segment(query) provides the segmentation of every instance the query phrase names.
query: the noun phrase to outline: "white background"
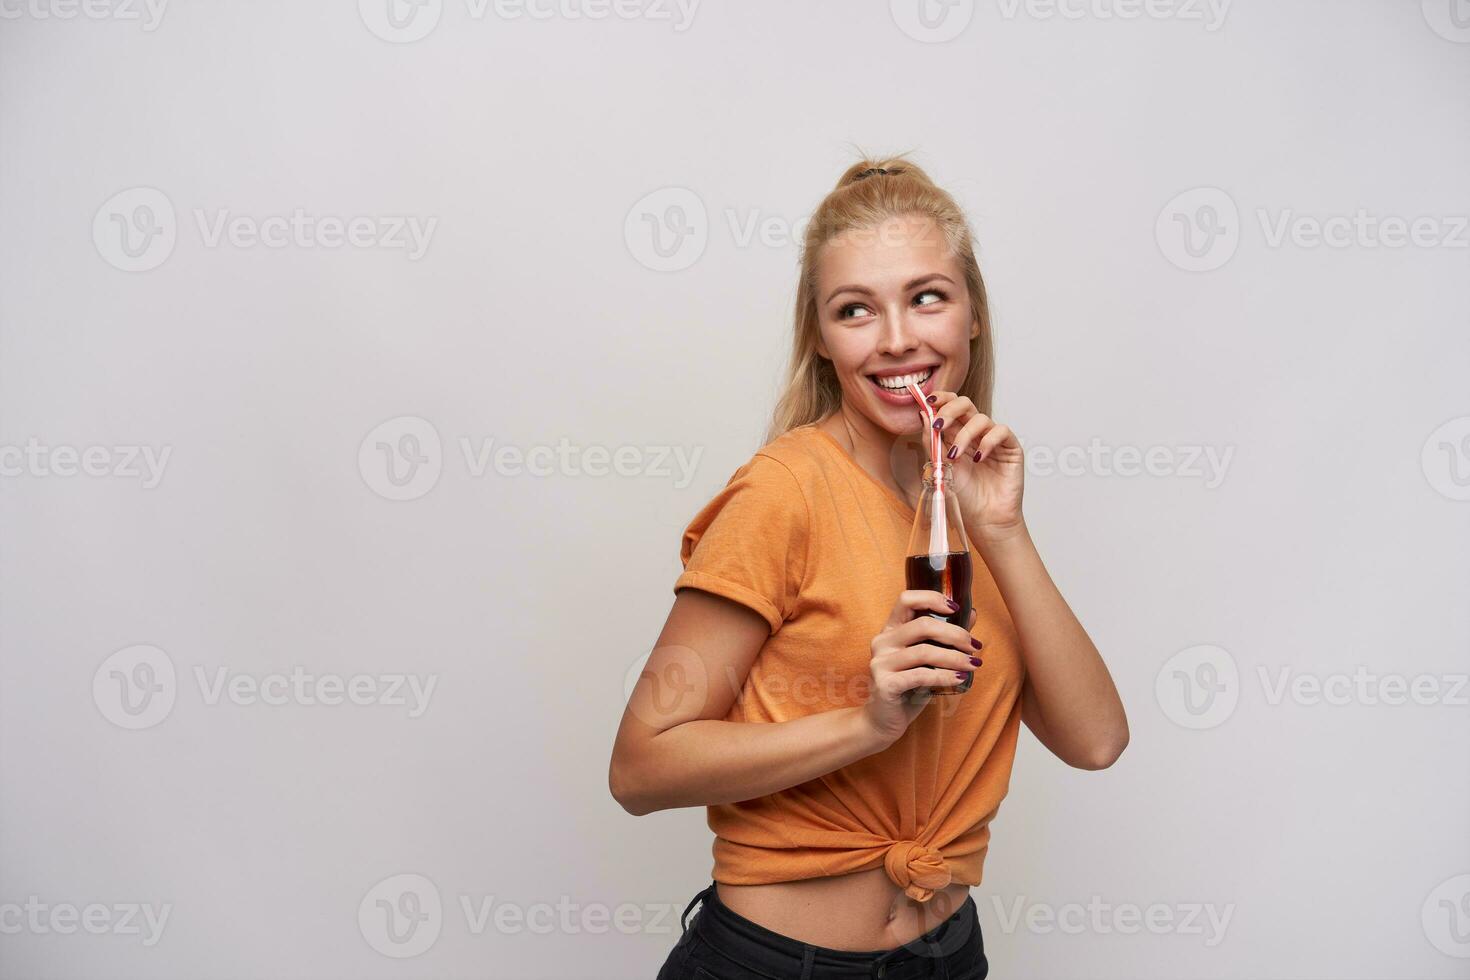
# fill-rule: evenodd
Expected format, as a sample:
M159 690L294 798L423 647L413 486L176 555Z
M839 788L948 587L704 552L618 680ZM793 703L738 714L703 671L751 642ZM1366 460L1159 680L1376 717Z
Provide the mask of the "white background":
M1458 680L1470 670L1470 293L1469 7L1401 0L1086 3L715 2L687 9L628 0L629 18L573 6L401 5L396 28L384 1L180 3L162 9L5 0L0 28L0 505L0 975L7 977L652 977L678 935L677 914L710 877L710 835L698 808L629 817L606 792L607 763L630 672L650 650L672 598L681 528L759 445L787 351L797 251L789 236L861 150L910 151L970 212L995 310L999 372L996 412L1034 452L1169 448L1161 476L1095 462L1028 475L1027 516L1051 571L1108 660L1129 710L1133 744L1111 771L1070 771L1025 734L977 899L996 978L1452 978L1470 969L1470 712ZM213 691L216 679L264 680L296 670L386 692L392 674L434 679L428 704L265 702ZM623 476L558 462L542 477L474 459L490 446L625 449ZM155 666L153 714L128 715L121 698L140 661ZM170 910L151 945L114 905ZM398 218L433 226L421 255L394 244ZM268 246L242 236L299 213L301 228ZM1421 224L1422 244L1386 244L1383 220ZM365 218L363 245L332 244L331 222ZM1129 929L1129 906L1173 921L1161 934ZM655 251L652 227L690 233L669 260ZM698 461L688 479L653 464L664 449ZM1429 703L1382 703L1424 674ZM414 910L418 928L388 935L384 909ZM154 482L127 449L169 456ZM1348 232L1339 247L1311 239L1312 223ZM1230 460L1216 481L1187 452ZM98 935L66 925L92 902ZM626 902L627 935L598 916Z

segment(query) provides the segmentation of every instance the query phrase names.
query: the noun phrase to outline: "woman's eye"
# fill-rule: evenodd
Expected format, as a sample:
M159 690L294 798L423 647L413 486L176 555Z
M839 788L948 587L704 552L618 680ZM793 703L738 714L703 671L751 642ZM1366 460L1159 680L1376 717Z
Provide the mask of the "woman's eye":
M915 296L915 303L918 305L933 305L933 303L920 303L919 301L922 297L929 296L936 297L935 303L944 301L947 297L942 291L935 289L929 289L921 292Z
M866 311L867 309L863 304L857 303L851 303L845 305L838 310L838 319L848 319L852 315L851 311L858 310Z

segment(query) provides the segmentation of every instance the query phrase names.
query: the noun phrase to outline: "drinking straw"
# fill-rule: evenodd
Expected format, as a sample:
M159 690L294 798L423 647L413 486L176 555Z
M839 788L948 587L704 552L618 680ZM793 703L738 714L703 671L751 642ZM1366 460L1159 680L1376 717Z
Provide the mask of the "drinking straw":
M908 382L905 388L918 405L924 417L929 436L929 450L937 493L942 492L943 480L942 442L939 430L933 424L937 416L922 390L915 382Z
M942 441L940 432L933 424L937 416L922 390L915 382L908 382L905 388L918 405L924 418L929 435L929 452L934 482L934 509L931 515L929 555L945 555L949 553L947 507L945 499L944 462L942 455Z

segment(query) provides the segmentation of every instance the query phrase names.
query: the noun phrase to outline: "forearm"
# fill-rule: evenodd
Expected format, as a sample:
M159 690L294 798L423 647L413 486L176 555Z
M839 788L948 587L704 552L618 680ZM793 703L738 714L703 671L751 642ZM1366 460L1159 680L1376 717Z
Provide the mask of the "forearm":
M885 748L863 719L861 706L838 708L778 723L735 722L707 719L685 722L658 734L642 748L624 805L631 813L642 814L670 808L711 805L753 799L795 786L833 771Z
M1102 657L1050 577L1024 522L1007 533L977 539L977 546L999 588L1018 633L1025 669L1050 750L1073 764L1103 760L1105 765L1120 753L1128 738L1126 715L1115 686Z

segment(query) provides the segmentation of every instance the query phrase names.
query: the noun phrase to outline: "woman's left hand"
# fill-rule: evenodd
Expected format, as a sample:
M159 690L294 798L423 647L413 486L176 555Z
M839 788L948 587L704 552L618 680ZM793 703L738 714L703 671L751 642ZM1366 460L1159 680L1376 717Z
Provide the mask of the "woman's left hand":
M931 406L942 425L939 429L946 458L952 462L953 483L968 535L977 543L1001 539L1023 527L1022 503L1024 476L1024 456L1019 441L1008 427L979 412L969 398L949 391L936 391Z

